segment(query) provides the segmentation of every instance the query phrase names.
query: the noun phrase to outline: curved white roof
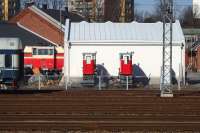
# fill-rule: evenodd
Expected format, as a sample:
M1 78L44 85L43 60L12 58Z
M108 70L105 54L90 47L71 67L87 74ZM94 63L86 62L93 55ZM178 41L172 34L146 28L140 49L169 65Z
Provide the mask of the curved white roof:
M141 45L162 45L163 35L163 26L162 22L152 23L140 23L136 22L126 23L114 23L110 22L102 23L89 23L84 21L79 23L70 23L69 20L66 20L65 35L65 41L69 41L73 47L73 45L102 45L104 45L102 44L109 45ZM174 45L178 45L185 44L185 41L182 29L180 24L177 20L173 25L173 43Z

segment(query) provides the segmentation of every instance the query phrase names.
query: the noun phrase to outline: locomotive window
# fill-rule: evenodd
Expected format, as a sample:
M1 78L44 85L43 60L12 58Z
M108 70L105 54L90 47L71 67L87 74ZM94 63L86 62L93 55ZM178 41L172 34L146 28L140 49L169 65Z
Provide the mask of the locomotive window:
M12 66L12 55L5 55L5 67L7 68L11 68Z
M86 64L90 64L91 62L91 56L86 56Z
M37 49L35 48L33 48L33 55L37 55Z
M128 64L129 58L129 56L124 56L124 64Z
M53 49L50 49L49 51L49 55L53 55L54 53L53 54Z
M44 50L44 55L48 55L48 49L44 49L43 52Z
M48 55L48 49L38 49L38 55Z

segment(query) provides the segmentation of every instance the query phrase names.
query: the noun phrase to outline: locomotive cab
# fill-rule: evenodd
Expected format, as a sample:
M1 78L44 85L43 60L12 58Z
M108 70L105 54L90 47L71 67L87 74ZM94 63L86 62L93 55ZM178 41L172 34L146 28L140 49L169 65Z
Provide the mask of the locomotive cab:
M127 77L128 79L128 84L131 85L132 85L133 70L132 59L133 52L129 52L125 53L120 53L120 62L119 75L120 83L122 84L126 84L127 82Z
M96 53L83 53L83 80L82 84L85 85L91 85L91 86L95 85L95 82L97 78L95 77L97 77L96 70Z

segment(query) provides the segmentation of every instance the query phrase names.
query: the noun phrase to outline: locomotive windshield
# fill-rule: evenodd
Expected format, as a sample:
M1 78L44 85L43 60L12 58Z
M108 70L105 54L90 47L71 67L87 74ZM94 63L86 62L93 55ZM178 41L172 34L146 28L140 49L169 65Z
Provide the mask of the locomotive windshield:
M124 56L124 64L128 64L129 58L129 56Z
M91 63L91 56L86 56L86 63L89 64Z
M38 49L38 54L41 55L48 55L48 49Z
M33 55L53 55L54 54L54 50L52 49L43 49L33 48Z

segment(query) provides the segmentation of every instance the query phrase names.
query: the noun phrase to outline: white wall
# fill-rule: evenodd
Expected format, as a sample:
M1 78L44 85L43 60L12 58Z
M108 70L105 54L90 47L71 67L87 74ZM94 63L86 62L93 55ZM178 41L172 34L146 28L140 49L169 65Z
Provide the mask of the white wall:
M105 67L112 76L118 76L119 64L119 53L122 52L129 52L133 51L134 52L133 59L133 63L136 64L140 63L140 66L146 74L147 76L151 73L151 78L159 78L160 76L160 69L162 65L162 46L110 46L72 46L70 50L70 76L72 80L75 77L82 77L82 53L87 52L97 52L97 64L102 64L103 62ZM184 50L183 52L182 59L181 56L181 48L178 46L174 46L173 49L173 68L176 73L176 76L180 75L179 74L179 64L181 63L181 59L183 60L183 65L184 63Z
M0 38L0 49L2 50L6 49L13 50L17 50L22 49L22 45L20 40L18 39L20 38Z

